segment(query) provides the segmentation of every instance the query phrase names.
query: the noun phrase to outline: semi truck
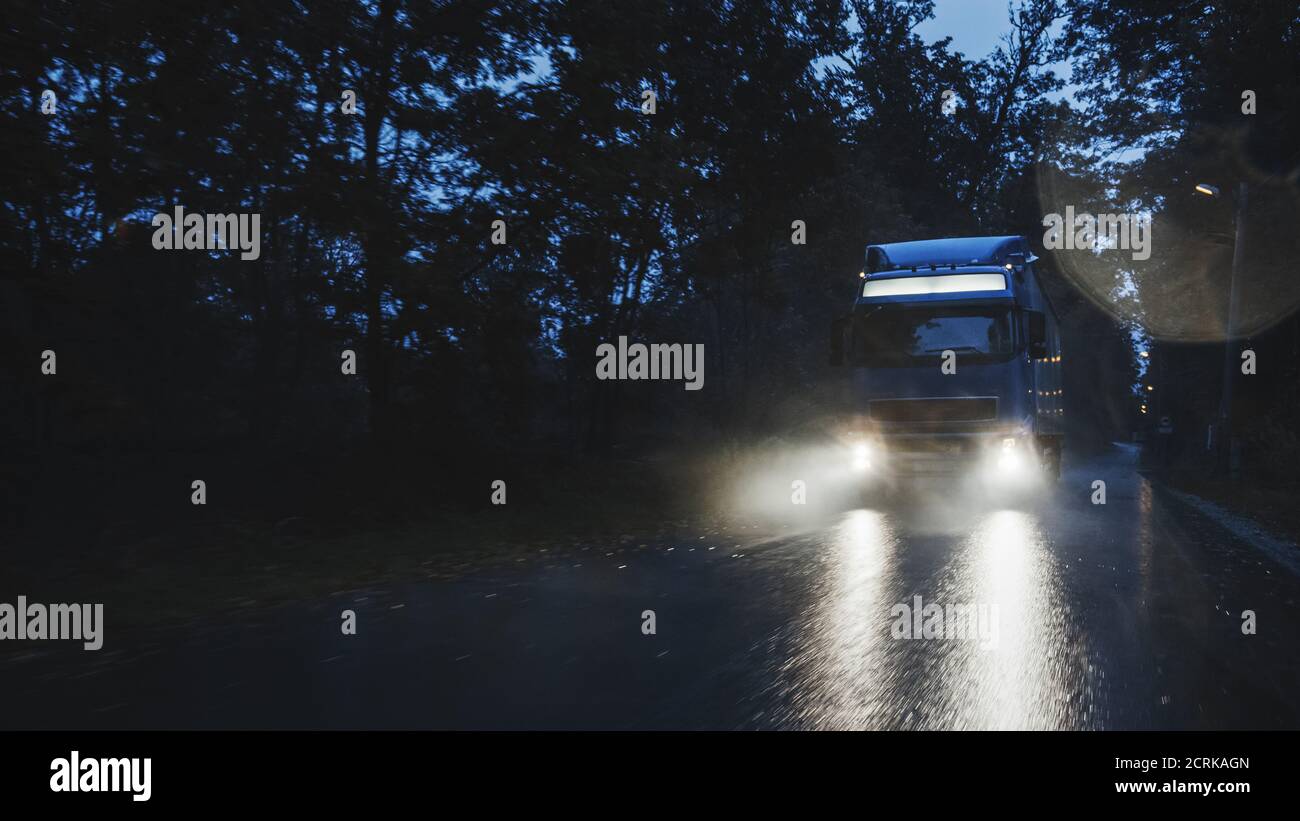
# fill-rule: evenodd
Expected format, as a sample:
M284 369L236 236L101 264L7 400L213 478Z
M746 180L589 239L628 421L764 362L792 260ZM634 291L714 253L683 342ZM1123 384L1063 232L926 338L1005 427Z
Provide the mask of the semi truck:
M832 321L830 364L850 368L848 416L842 436L847 469L867 481L895 483L914 476L961 473L989 483L1026 483L1059 478L1065 431L1061 345L1057 315L1040 284L1029 245L1023 235L940 239L869 245L850 311Z

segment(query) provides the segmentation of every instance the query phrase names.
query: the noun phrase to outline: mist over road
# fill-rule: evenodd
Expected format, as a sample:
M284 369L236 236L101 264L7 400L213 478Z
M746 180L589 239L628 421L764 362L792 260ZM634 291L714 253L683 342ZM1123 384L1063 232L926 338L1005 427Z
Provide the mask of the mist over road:
M1293 696L1300 681L1300 579L1137 474L1132 451L1122 449L1100 460L1069 463L1055 494L1015 508L957 504L939 490L881 507L840 511L813 526L736 540L707 536L667 543L577 547L521 559L512 569L474 572L458 579L341 596L309 607L278 608L240 622L204 625L146 650L108 632L113 654L77 658L77 672L29 658L0 659L0 726L59 728L662 728L1087 729L1300 727ZM996 643L974 638L895 638L898 608L919 598L926 604L974 606L996 616ZM341 636L339 613L347 607L357 612L357 636ZM1094 479L1107 481L1107 504L1090 503ZM1244 610L1256 612L1258 634L1242 635ZM645 610L655 611L655 635L641 632Z

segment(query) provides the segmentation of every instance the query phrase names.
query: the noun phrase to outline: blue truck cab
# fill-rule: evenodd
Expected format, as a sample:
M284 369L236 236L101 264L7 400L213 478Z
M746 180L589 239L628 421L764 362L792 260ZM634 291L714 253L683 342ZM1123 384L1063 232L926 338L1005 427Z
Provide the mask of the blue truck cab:
M1064 437L1059 321L1038 279L1030 247L1022 235L939 239L869 246L851 312L833 321L831 363L851 368L847 433L851 470L875 478L896 479L909 476L963 472L999 482L1058 478Z

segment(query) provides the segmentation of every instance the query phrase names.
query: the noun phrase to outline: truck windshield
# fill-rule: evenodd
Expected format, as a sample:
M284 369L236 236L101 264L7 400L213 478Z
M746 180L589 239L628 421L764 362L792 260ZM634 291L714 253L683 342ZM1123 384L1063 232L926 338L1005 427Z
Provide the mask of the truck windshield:
M940 357L944 350L953 350L962 360L997 361L1008 359L1014 350L1010 309L994 307L916 307L880 306L855 317L853 324L852 349L855 364L871 367L904 367Z

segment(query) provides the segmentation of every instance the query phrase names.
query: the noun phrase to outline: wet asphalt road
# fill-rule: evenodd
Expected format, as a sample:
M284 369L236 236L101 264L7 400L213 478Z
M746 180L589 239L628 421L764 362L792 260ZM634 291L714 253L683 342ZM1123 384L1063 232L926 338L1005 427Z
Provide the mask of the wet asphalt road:
M665 544L573 548L457 579L335 597L311 607L280 608L237 623L197 627L144 654L125 649L73 669L1 661L0 728L568 728L1179 729L1300 727L1300 579L1137 475L1129 450L1089 463L1069 466L1055 494L1014 507L955 504L942 494L834 513L824 520L747 539L706 536ZM899 606L918 597L926 604L983 606L985 638L897 638ZM341 636L339 614L346 607L357 611L357 636ZM1090 503L1094 479L1107 481L1107 504ZM1258 634L1242 635L1242 613L1255 611ZM655 611L655 635L641 632L644 610Z

